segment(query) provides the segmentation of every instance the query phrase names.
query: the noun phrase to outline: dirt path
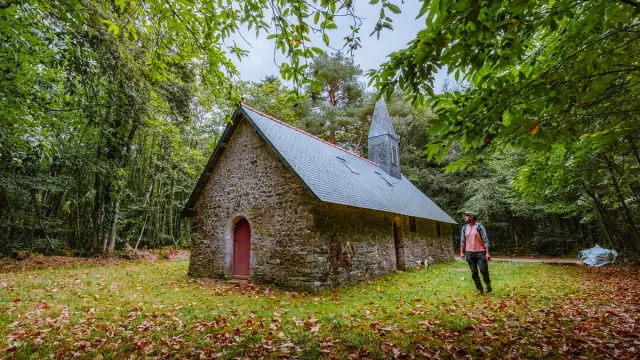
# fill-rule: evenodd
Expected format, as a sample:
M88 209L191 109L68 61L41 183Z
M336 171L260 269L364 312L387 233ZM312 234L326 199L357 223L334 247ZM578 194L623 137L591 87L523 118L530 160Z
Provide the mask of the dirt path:
M500 257L496 257L491 260L498 261L517 262L534 263L538 263L561 264L574 264L578 265L583 263L576 259L556 258L542 258L538 259L532 258L514 258Z
M579 260L575 259L557 258L522 258L500 257L492 257L491 260L494 261L515 262L518 263L536 263L559 264L578 265L583 264ZM457 256L455 260L464 261Z

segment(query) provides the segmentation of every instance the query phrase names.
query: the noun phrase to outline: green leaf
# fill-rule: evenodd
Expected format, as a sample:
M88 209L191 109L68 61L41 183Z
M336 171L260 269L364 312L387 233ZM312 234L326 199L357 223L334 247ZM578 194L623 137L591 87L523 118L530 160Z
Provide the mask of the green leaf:
M401 13L401 9L397 6L393 4L389 3L385 3L386 7L395 14L399 14Z
M634 11L627 6L621 8L617 11L615 12L611 18L612 21L619 23L624 23L628 22L631 17Z
M419 12L415 19L417 19L423 16L429 9L429 3L424 1Z
M320 83L317 81L312 81L311 83L311 87L312 91L317 92L319 92L318 93L322 91L322 87Z
M108 31L114 34L114 35L118 35L119 31L120 31L120 27L114 23L108 20L104 20L102 21L109 24L109 26Z
M124 0L115 0L114 2L116 6L118 6L120 10L120 12L123 12L126 5L126 1Z

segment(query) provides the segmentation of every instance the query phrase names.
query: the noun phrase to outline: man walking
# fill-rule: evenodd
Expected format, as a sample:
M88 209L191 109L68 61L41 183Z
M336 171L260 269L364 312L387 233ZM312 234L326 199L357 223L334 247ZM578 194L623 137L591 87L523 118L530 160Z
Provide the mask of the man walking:
M478 268L482 276L489 294L492 290L488 268L488 260L490 260L488 237L485 229L481 224L477 223L477 217L474 212L470 211L464 214L465 224L462 229L461 234L460 257L464 260L466 251L466 260L471 270L472 278L480 295L483 293L483 289L478 272Z

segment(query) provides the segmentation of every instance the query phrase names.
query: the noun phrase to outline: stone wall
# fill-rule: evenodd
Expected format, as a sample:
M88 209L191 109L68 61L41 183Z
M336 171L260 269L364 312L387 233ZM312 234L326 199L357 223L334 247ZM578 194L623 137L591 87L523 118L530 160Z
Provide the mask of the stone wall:
M302 185L275 156L269 147L253 130L250 124L243 118L232 136L195 205L195 214L192 220L193 236L189 274L198 277L216 277L231 278L233 253L232 230L236 222L243 216L249 221L251 229L251 281L305 288L312 288L314 259L308 255L313 253L315 237L311 212L311 196L305 193Z
M423 262L427 258L429 264L445 262L454 260L455 253L452 244L452 233L453 225L445 223L439 223L440 233L438 237L438 221L416 218L416 232L410 232L409 217L403 215L402 219L403 223L403 234L407 267L411 266L415 266L417 262Z
M416 263L428 258L430 263L441 262L453 260L454 253L451 244L451 225L442 223L440 237L437 236L436 221L416 218L416 232L410 232L409 216L397 216L387 213L335 204L317 202L313 208L314 230L321 240L319 245L315 250L319 267L316 271L319 284L318 288L327 288L359 281L397 270L392 222L396 221L399 225L400 249L406 268L414 267Z

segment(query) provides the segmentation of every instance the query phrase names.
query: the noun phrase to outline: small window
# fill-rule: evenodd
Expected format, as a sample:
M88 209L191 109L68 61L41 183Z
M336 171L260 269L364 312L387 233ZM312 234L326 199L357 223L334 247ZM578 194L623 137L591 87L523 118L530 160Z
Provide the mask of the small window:
M391 152L392 152L391 156L391 160L393 165L398 165L398 151L397 146L392 144L391 147Z
M359 174L359 173L355 167L354 167L343 158L341 157L337 157L337 159L345 165L352 173Z
M416 232L416 221L415 217L409 217L410 228L410 232Z
M436 222L436 227L437 237L441 237L441 230L440 223L438 222Z

